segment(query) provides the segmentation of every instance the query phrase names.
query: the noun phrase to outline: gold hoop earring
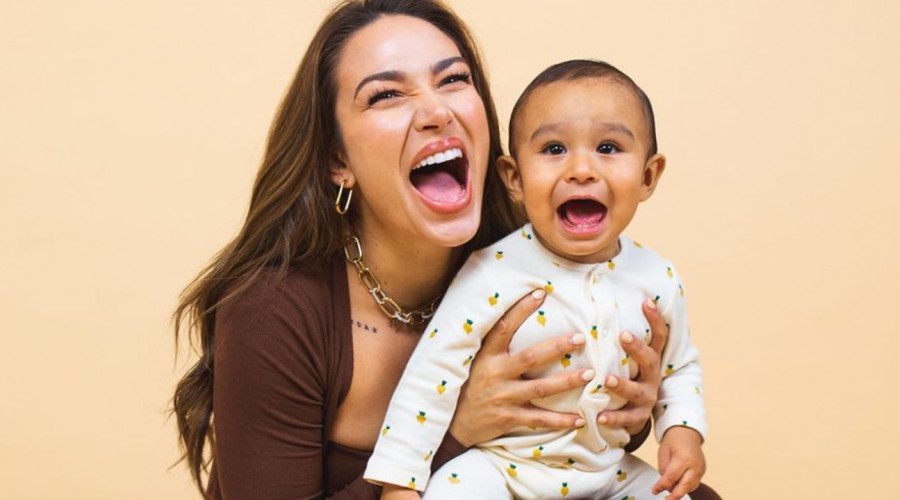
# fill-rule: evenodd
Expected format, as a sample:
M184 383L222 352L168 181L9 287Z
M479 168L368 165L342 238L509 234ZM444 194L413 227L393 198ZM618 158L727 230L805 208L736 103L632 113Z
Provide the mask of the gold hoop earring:
M349 209L352 196L352 188L346 188L347 193L346 197L346 201L342 203L342 199L344 194L346 180L342 180L339 188L335 202L335 209L337 213L341 215L345 215Z

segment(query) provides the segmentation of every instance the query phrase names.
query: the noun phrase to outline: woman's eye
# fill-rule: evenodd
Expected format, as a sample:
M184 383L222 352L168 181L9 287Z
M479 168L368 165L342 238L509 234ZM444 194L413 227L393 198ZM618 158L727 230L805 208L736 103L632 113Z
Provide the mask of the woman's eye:
M370 107L380 101L393 98L399 96L399 92L392 90L385 90L387 91L382 91L375 94L370 97L367 102Z
M455 73L448 76L441 81L441 85L446 85L454 83L461 82L468 84L471 80L471 75L467 72L458 72L460 73Z
M619 148L613 144L605 143L598 146L597 151L601 154L613 154L619 152Z
M567 151L564 146L560 144L550 144L543 149L542 152L543 153L551 155L559 155L563 154Z

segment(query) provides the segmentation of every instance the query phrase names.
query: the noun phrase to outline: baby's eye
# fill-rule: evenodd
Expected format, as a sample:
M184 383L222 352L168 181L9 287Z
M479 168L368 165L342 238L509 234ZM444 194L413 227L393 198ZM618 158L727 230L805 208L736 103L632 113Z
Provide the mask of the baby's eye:
M616 145L609 143L604 143L599 145L597 149L598 153L607 155L608 154L612 154L616 153L620 151Z
M390 99L400 96L399 92L392 90L387 90L378 92L373 95L367 100L367 105L371 106L382 100Z
M557 143L553 143L546 146L541 152L546 154L553 155L560 155L565 153L567 151L563 145Z

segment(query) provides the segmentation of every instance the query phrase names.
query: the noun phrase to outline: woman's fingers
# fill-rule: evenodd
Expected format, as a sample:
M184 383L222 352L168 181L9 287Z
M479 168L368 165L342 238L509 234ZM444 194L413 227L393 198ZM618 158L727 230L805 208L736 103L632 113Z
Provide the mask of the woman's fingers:
M590 369L574 371L521 382L517 391L518 398L526 402L554 395L570 390L583 387L588 382L594 378L595 374L594 370Z
M652 337L650 343L650 347L660 355L661 355L667 341L669 332L669 328L659 310L656 303L653 299L646 299L642 305L643 312L648 321L652 333Z
M520 299L509 309L504 314L487 333L479 353L495 354L507 354L510 340L519 327L541 304L546 294L544 290L538 289Z
M578 415L561 413L545 410L531 406L522 410L516 419L520 425L522 425L537 429L568 429L580 427L585 425L584 419Z
M620 335L620 342L624 350L629 356L638 366L639 379L651 382L657 386L656 379L661 378L660 369L660 359L659 352L639 339L629 332L625 332Z
M511 356L510 368L516 371L517 375L521 375L534 368L557 362L566 355L574 351L584 345L586 339L583 334L574 334L561 336L546 340L521 351Z

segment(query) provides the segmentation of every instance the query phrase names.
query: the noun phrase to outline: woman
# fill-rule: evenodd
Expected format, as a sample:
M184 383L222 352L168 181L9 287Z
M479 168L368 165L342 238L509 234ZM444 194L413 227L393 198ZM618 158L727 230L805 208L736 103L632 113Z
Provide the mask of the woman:
M200 341L201 358L179 384L173 401L186 461L201 490L206 441L212 453L207 495L212 498L378 498L379 490L359 477L377 437L390 396L437 300L466 254L516 228L522 219L509 200L493 166L501 151L497 119L480 59L463 24L441 4L419 0L356 0L343 3L326 18L310 45L275 120L243 229L186 291L175 315L177 333L182 319L189 319ZM476 359L448 436L433 458L436 467L472 444L488 440L520 425L562 428L579 424L577 415L559 415L532 407L529 400L584 385L580 372L530 382L519 378L530 367L555 361L584 343L579 334L553 339L513 356L506 354L511 333L541 303L540 291L519 301L493 329ZM636 434L646 426L659 384L658 353L667 331L658 317L647 313L659 341L655 350L638 342L625 346L646 376L636 381L619 380L617 390L631 405L604 417Z

